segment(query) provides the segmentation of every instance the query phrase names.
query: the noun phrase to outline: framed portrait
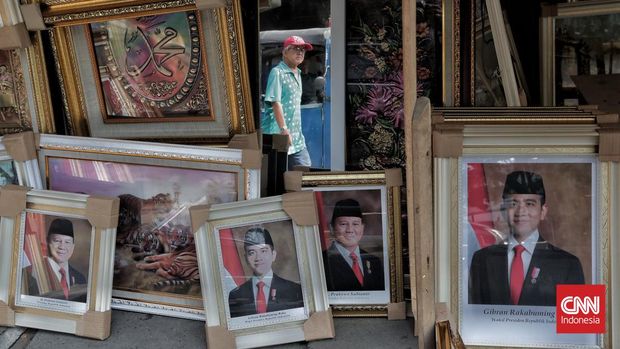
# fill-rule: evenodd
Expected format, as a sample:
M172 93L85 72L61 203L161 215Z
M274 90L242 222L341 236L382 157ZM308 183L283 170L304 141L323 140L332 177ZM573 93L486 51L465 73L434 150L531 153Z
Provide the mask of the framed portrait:
M310 193L288 193L283 195L248 201L208 206L195 206L190 209L199 257L201 274L209 276L202 279L204 304L206 311L206 329L208 346L247 348L334 337L333 324L326 291L324 275L320 260L320 244L314 195Z
M259 197L260 175L259 162L256 166L248 163L248 158L260 159L260 151L224 148L175 145L51 135L41 135L39 157L42 172L48 189L90 194L116 196L120 198L120 216L117 235L112 304L114 308L194 319L204 319L196 248L191 228L188 208L193 205L222 203Z
M457 316L458 328L464 343L469 347L489 346L502 347L609 348L610 338L605 334L559 334L556 329L558 317L556 285L605 285L609 297L613 292L610 251L611 225L617 224L612 208L617 189L617 182L613 177L618 165L600 158L598 152L599 140L596 117L585 114L580 117L564 115L562 125L550 124L550 118L511 116L507 112L505 120L492 123L467 122L457 117L444 119L444 123L452 122L463 127L460 156L435 155L434 187L436 203L435 226L437 302L446 302ZM607 323L611 323L611 307L609 303L605 307Z
M43 12L44 21L51 26L55 60L63 85L63 93L68 124L72 135L133 139L172 139L201 142L227 142L234 133L249 133L255 131L252 112L238 0L228 0L223 7L200 10L190 1L166 1L150 4L143 1L126 1L118 5L95 3L82 0L62 1L47 0L48 7Z
M29 190L25 187L9 185L0 189L2 256L0 304L4 326L24 326L75 334L81 336L103 339L109 336L112 275L112 267L114 256L114 239L119 206L119 199L40 190Z
M37 189L43 189L43 186L39 169L35 145L34 134L30 131L21 133L6 135L0 137L0 186L12 184L28 186Z
M402 246L400 230L400 192L402 181L402 174L400 168L381 171L345 172L286 172L286 186L288 190L313 191L317 204L322 252L322 260L324 264L329 301L335 316L387 316L391 318L404 318L405 314L402 256Z
M608 75L620 73L620 67L613 43L619 40L620 4L612 1L578 1L580 2L564 3L553 5L544 5L541 20L541 80L543 105L554 106L585 104L573 78L577 76Z

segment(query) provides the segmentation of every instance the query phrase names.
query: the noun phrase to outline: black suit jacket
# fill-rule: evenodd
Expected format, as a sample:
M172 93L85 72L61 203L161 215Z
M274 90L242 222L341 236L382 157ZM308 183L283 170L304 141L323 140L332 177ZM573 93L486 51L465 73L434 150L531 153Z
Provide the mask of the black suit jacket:
M304 306L302 292L300 284L281 278L274 273L269 294L268 295L267 312L271 312L302 307ZM250 279L230 292L228 301L230 312L232 318L237 317L257 314L252 285L252 280Z
M545 241L540 237L533 253L524 282L518 305L551 306L556 306L556 284L584 284L584 276L581 264L577 257ZM501 244L489 246L478 251L473 255L469 276L469 304L500 304L511 305L508 273L507 244ZM533 279L534 267L539 269L537 277Z
M86 302L87 298L87 280L85 276L76 269L69 265L69 282L70 288L68 300L78 302ZM65 299L62 288L55 289L46 294L41 295L36 280L31 276L29 276L28 289L28 294L30 295L48 297L48 298ZM51 266L47 263L48 274L51 277L56 277L52 270ZM79 285L83 285L85 287L76 287Z
M326 277L327 291L347 291L370 290L385 290L383 264L379 258L360 249L361 260L361 267L363 268L364 280L363 287L358 281L348 263L336 248L335 243L331 244L330 248L323 252L323 259Z

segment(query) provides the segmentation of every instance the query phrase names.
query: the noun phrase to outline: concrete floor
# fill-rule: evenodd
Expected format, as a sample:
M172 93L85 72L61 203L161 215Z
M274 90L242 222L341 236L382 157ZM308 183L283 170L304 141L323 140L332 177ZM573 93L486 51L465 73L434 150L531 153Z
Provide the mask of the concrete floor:
M206 347L203 322L114 310L112 318L111 336L106 341L100 341L82 338L71 335L31 329L0 327L0 349L47 349L51 348L78 349L116 348L131 349L181 348L186 349ZM412 331L413 325L412 320L389 321L384 318L334 318L336 335L335 339L290 344L273 347L280 349L291 349L306 348L319 349L323 348L356 349L369 348L418 349L417 340Z

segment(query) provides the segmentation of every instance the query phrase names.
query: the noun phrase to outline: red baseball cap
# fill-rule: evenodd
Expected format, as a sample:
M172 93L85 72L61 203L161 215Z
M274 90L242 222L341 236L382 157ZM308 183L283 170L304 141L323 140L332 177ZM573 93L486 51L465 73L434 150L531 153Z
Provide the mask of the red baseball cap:
M302 46L304 47L306 51L311 51L313 48L311 44L304 41L304 39L298 36L291 36L287 38L286 38L283 43L283 47L285 48L291 45L298 46Z

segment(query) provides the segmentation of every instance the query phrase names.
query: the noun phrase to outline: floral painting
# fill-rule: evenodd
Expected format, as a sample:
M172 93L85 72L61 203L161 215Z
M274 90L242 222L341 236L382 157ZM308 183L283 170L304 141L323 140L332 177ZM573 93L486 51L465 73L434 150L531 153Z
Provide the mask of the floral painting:
M402 37L401 2L392 0L375 2L359 0L347 2L347 96L347 136L350 146L348 150L348 169L378 169L398 167L404 167L405 163L404 135L403 131L404 121L402 54Z
M367 169L372 170L399 167L405 167L404 131L404 108L402 30L402 1L390 0L378 1L356 0L347 2L347 31L346 35L347 49L347 140L351 145L347 151L347 168L353 170ZM440 0L417 2L417 86L418 95L431 98L434 104L441 103L441 46L439 40L441 36L441 9Z

